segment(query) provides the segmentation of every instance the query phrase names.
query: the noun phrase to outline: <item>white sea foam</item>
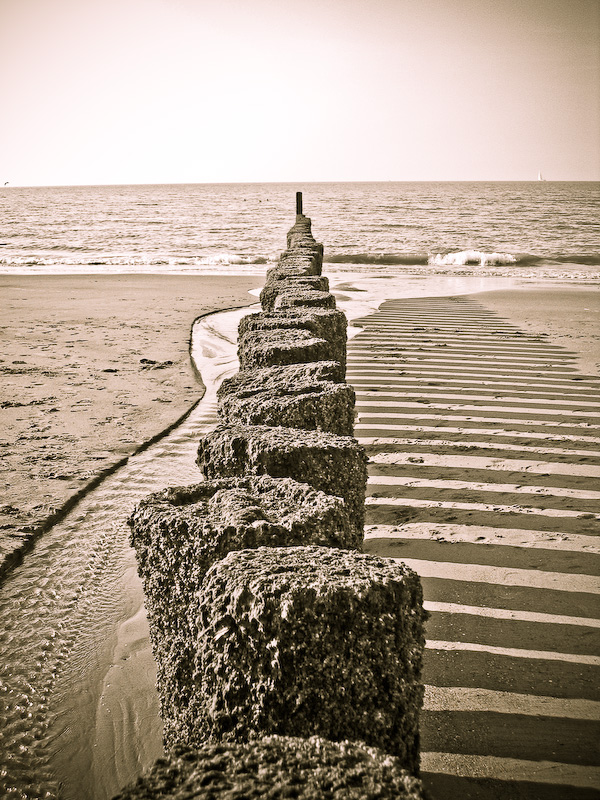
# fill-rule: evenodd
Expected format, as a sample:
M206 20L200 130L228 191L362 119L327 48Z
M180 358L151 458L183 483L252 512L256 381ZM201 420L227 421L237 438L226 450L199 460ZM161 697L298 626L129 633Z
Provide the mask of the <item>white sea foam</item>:
M441 266L480 265L480 266L493 265L503 265L517 263L517 258L509 253L488 253L476 250L465 250L465 251L446 253L448 254L437 254L428 258L428 263L432 265Z

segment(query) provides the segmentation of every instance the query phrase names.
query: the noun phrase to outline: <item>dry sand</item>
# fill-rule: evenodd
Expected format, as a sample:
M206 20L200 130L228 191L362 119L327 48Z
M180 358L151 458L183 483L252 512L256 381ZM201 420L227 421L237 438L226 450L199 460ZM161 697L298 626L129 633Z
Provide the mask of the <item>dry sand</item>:
M138 449L145 442L176 422L202 396L203 388L190 364L189 339L193 319L212 310L246 305L256 301L248 292L263 281L259 276L88 275L26 276L0 276L2 290L0 371L3 379L0 391L0 489L3 497L0 512L0 569L54 512L98 475Z
M595 285L578 284L574 285L541 283L530 283L516 289L483 292L473 295L473 299L511 322L525 332L544 337L545 341L558 345L578 355L577 367L583 374L600 375L600 293Z

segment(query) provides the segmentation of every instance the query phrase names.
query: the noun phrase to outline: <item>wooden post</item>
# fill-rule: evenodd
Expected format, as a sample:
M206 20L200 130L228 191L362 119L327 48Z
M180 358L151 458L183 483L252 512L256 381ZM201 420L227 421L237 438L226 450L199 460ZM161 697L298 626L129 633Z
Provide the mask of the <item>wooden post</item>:
M296 214L301 216L303 212L302 207L302 192L296 192Z

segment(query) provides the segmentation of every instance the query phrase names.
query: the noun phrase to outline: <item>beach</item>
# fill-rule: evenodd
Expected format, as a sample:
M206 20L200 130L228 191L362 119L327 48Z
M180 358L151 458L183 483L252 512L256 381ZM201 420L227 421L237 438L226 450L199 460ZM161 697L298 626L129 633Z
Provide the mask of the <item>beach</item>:
M0 368L3 380L0 391L1 435L0 485L3 496L0 519L0 562L11 563L15 553L71 498L77 495L97 476L117 464L173 424L202 396L203 387L192 367L188 348L193 319L214 310L252 304L256 299L247 293L261 282L253 276L91 275L1 275L0 284L3 300L1 314L2 350Z
M0 510L0 559L8 565L23 546L92 481L178 421L202 395L203 386L190 361L189 342L193 319L214 310L249 305L257 299L248 293L262 283L258 276L106 275L0 276L3 297L0 408L2 416L0 483L4 499ZM597 376L600 363L600 294L594 285L514 280L501 278L449 280L443 276L419 277L406 281L406 291L435 296L457 288L476 294L478 302L524 330L576 353L579 371ZM366 296L365 287L379 283L370 305L399 295L397 281L354 278L353 285L360 289L345 296L356 303Z
M378 312L362 319L364 330L350 342L347 377L357 392L355 435L369 454L364 551L377 556L397 559L420 574L428 613L423 674L425 697L421 720L421 771L432 797L525 798L553 797L585 800L600 784L595 733L599 713L598 696L598 523L600 519L599 465L598 290L590 285L522 282L445 296L434 291L383 302Z
M12 389L5 396L10 404L1 411L15 416L5 430L5 442L13 441L19 446L10 450L10 477L5 479L6 502L35 514L44 490L48 502L59 504L103 469L118 462L185 414L204 391L189 363L190 328L195 317L212 310L254 303L261 277L105 276L2 278L8 299L4 313L4 337L10 344L3 357ZM80 608L71 624L79 643L60 669L51 707L55 767L69 786L89 773L90 797L107 797L160 755L160 723L157 716L154 674L139 578L124 533L119 535L114 572L98 565L98 547L90 552L101 583L87 594L88 610ZM380 304L401 296L410 308L413 301L432 305L467 300L537 338L542 345L566 347L573 355L572 364L584 374L598 376L600 295L594 285L516 281L508 277L482 278L408 275L374 281L373 276L341 276L331 282L339 304L349 316L369 316ZM86 558L77 539L98 537L102 552L108 546L101 529L123 523L137 498L168 484L194 481L193 456L197 436L184 431L156 453L153 447L139 466L117 471L115 488L101 486L72 518L64 533L60 526L40 539L48 542L48 551L24 556L33 576L44 586L49 562L60 556L65 534L73 543L63 559ZM388 533L371 517L368 552L405 558L407 545L390 539ZM179 439L189 451L184 460L190 477L181 478L168 466ZM446 467L431 463L425 470L430 481L443 480ZM60 469L69 469L70 480L49 477L44 470L59 472L52 455L60 456ZM422 444L392 446L408 454L428 450L425 432ZM459 446L453 457L467 478L469 452L461 454ZM462 433L442 437L458 439L473 422L450 422ZM210 340L200 372L210 376ZM61 585L55 566L51 566L51 585ZM453 548L470 547L461 532ZM576 520L564 520L563 530L576 531ZM103 506L117 521L103 523ZM429 593L438 578L423 578ZM362 423L355 432L358 437L370 435ZM409 535L418 535L419 524L408 525ZM49 612L47 627L51 629L56 612ZM418 324L414 336L428 338ZM88 652L94 651L93 664L87 664ZM393 437L413 435L409 432L387 434ZM440 540L440 524L431 535ZM153 472L146 485L142 475Z
M519 287L511 291L502 290L478 293L474 298L487 308L510 321L524 332L540 336L547 341L571 351L577 356L577 367L583 374L600 375L600 293L596 284L575 284L544 282L523 282Z

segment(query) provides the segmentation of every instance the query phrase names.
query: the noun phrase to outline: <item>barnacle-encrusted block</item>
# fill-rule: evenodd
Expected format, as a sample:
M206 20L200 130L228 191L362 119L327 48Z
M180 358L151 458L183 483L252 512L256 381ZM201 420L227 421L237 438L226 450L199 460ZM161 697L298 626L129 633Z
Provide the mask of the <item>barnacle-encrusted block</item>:
M311 219L303 214L297 214L294 224L287 233L287 247L290 249L298 247L304 242L317 244L312 234L312 223Z
M310 332L313 336L326 340L332 349L330 359L341 362L345 372L347 341L347 319L341 310L300 307L291 307L284 310L269 312L263 312L247 315L241 319L238 328L238 335L240 343L246 336L263 331L289 329L304 329Z
M238 355L240 366L242 370L324 360L330 361L335 359L334 349L330 343L322 338L315 336L305 328L283 328L251 332L238 338ZM343 380L346 371L339 375L339 380Z
M281 280L286 278L301 277L320 277L312 272L307 264L301 263L277 263L275 266L268 269L265 276L265 285L274 280Z
M324 293L329 292L329 281L327 277L323 276L288 276L280 278L273 278L266 281L265 285L260 294L260 300L263 310L270 311L274 309L279 294L290 289L303 291L307 290L319 291Z
M268 474L274 477L289 477L332 495L343 498L355 531L357 545L363 540L365 490L367 477L366 466L367 458L363 447L352 437L316 431L257 425L221 424L202 438L199 443L197 463L207 479L235 476Z
M278 262L280 266L293 266L300 267L304 270L307 269L311 275L320 275L322 271L323 253L323 246L305 241L303 246L282 252Z
M285 546L311 543L344 548L360 547L342 500L290 479L261 476L208 481L190 486L169 488L150 495L138 504L130 518L131 536L144 586L153 648L159 676L158 684L166 741L171 741L173 720L177 718L179 728L185 727L186 710L192 690L190 653L195 649L196 615L189 610L195 607L196 595L206 572L212 564L232 550L265 546Z
M421 676L425 617L420 580L415 572L395 560L325 547L305 546L234 551L210 567L199 593L197 650L195 664L195 696L198 700L197 725L189 743L211 740L245 741L257 735L322 736L335 742L353 738L398 757L401 766L413 773L419 772L419 716L423 698Z
M301 286L296 287L292 286L287 286L279 291L276 297L273 310L282 310L294 307L312 307L336 309L336 301L334 295L327 291L321 291Z
M424 800L422 782L403 769L397 759L375 748L352 742L334 743L318 737L300 738L273 736L243 744L227 743L206 743L196 750L186 747L178 747L165 758L159 759L149 773L135 784L123 790L114 800L187 800L192 797L198 800L239 800L243 798L263 798L267 800L355 800Z
M322 271L323 251L322 245L305 241L302 246L284 251L280 254L279 261L280 265L299 265L306 266L310 264L311 274L319 275Z
M346 383L331 382L330 377L337 374L340 365L335 362L313 362L306 364L296 364L249 371L242 371L230 378L224 380L218 390L218 414L223 421L251 425L257 424L306 429L316 429L349 436L353 434L355 397L354 389Z

